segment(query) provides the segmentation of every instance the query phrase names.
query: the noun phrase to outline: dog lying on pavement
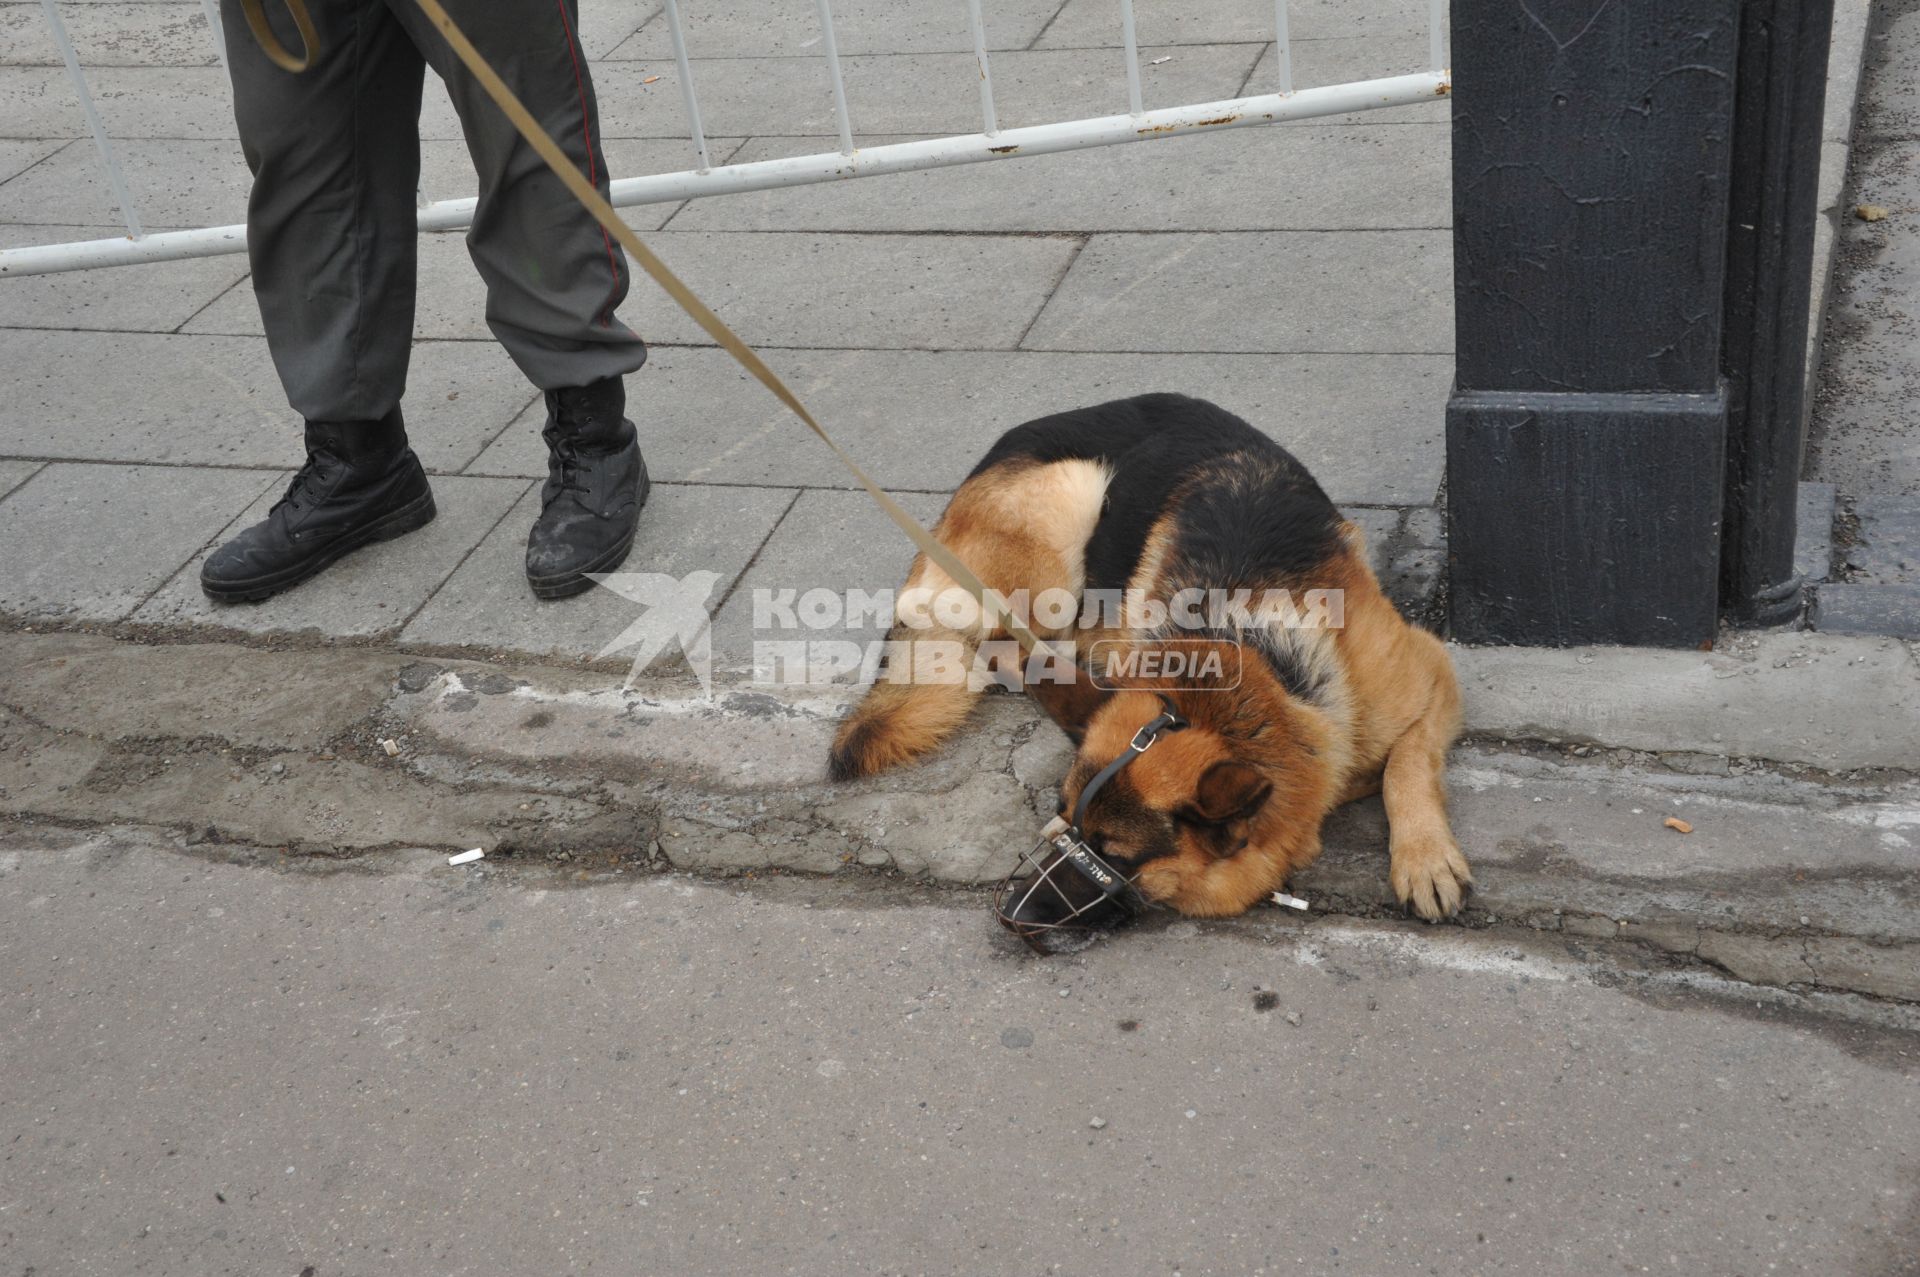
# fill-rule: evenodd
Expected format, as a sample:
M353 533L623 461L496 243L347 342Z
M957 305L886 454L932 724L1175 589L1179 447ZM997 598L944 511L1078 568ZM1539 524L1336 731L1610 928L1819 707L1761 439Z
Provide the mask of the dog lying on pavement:
M1398 899L1429 921L1456 913L1472 877L1447 823L1443 760L1460 727L1460 696L1449 656L1436 637L1407 623L1381 592L1360 536L1297 459L1239 418L1205 401L1159 393L1040 418L1006 432L956 492L934 532L994 590L1006 598L1100 600L1101 608L1033 609L1027 623L1050 646L1071 644L1075 665L1040 679L1025 665L1017 677L1077 746L1049 836L1072 830L1037 868L1056 888L1014 894L1001 918L1016 929L1116 922L1128 912L1108 873L1123 877L1129 896L1198 917L1236 916L1278 889L1319 854L1322 821L1339 805L1380 792L1390 824L1389 879ZM925 605L960 589L936 566L917 555L889 636L889 665L838 731L829 762L835 780L867 776L926 755L960 726L983 687L980 679L926 677L928 643L974 667L985 643L1004 645L1005 631ZM1051 874L1071 854L1081 872Z

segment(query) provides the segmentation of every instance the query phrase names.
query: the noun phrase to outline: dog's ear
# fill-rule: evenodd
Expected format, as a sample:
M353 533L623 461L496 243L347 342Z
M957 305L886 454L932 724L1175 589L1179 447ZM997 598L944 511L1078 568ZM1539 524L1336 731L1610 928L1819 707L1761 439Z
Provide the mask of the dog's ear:
M1191 807L1194 817L1206 823L1221 824L1248 816L1265 803L1272 790L1272 783L1251 765L1228 758L1213 764L1201 775Z
M1111 690L1098 687L1084 668L1075 668L1072 681L1037 681L1026 684L1025 690L1063 731L1077 748L1083 742L1087 722L1112 694Z

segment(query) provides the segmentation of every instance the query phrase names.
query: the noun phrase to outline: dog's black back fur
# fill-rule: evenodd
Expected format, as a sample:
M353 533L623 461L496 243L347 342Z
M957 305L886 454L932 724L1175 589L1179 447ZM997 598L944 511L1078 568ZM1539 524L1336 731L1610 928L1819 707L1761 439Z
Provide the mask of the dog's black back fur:
M1056 462L1077 459L1101 461L1114 472L1102 512L1086 551L1086 588L1106 590L1125 588L1139 563L1151 527L1177 500L1179 509L1169 569L1184 587L1228 588L1299 580L1334 555L1342 517L1302 463L1242 419L1213 404L1182 395L1146 394L1040 418L1008 430L981 461L973 475L1009 461Z

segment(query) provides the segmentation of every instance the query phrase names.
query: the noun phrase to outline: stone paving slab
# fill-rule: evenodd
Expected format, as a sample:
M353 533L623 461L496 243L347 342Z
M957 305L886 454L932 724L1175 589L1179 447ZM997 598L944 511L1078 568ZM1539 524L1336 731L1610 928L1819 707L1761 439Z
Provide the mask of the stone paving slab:
M180 226L231 225L244 221L251 179L236 138L210 141L135 138L117 144L130 192L144 222ZM0 223L74 224L109 221L117 216L112 194L91 144L82 141L0 185ZM427 142L422 149L422 185L431 199L471 198L476 192L474 171L464 142ZM610 139L603 146L613 172L622 176L674 170L692 163L688 144L662 139ZM675 209L674 203L625 209L629 224L642 231L657 229ZM0 225L0 244L24 243L9 226ZM723 155L738 145L739 139L714 139L715 153Z
M649 237L648 245L745 339L752 344L876 348L1013 348L1080 246L1075 237L922 237L850 234L744 234L666 231ZM421 240L418 337L491 341L484 317L484 288L458 235L430 235ZM619 315L651 342L707 344L706 334L643 275ZM262 331L251 291L242 287L195 319L188 332L250 334Z
M277 475L267 490L128 619L141 624L180 625L251 635L300 634L362 638L396 634L528 489L525 480L440 476L432 480L438 515L427 527L398 539L362 548L304 585L258 604L218 605L207 599L198 584L201 565L212 547L268 515L292 474Z
M1824 633L1852 635L1881 635L1920 641L1920 584L1876 584L1830 583L1818 587L1810 619L1813 628Z
M806 643L812 658L827 659L827 643L840 648L852 642L864 651L868 644L884 640L892 622L890 609L877 623L869 616L863 624L831 623L820 628L784 626L777 611L767 611L774 623L761 627L756 624L755 593L764 589L774 603L782 592L830 591L843 604L848 590L896 591L905 578L914 556L913 546L864 492L804 491L713 620L715 668L736 671L753 670L756 643ZM930 528L946 505L945 497L910 494L900 500L910 514ZM820 682L860 682L854 670L822 668L817 675ZM797 681L798 675L767 675Z
M0 503L0 559L9 565L0 578L0 613L27 619L111 621L126 617L266 488L276 475L254 470L54 464Z
M10 461L0 461L0 500L18 488L42 468L43 463L35 461Z
M1276 34L1276 7L1272 0L1206 0L1206 4L1184 0L1134 0L1137 37L1142 42L1167 45L1224 42L1272 42ZM1416 31L1424 41L1429 17L1426 0L1288 0L1289 36L1298 43L1334 37L1377 39ZM1111 0L1068 0L1035 46L1041 48L1109 47L1121 44L1120 7Z
M120 2L61 5L61 19L82 66L217 66L217 47L201 4L185 2L168 3ZM61 66L62 60L39 5L23 3L0 4L0 65Z
M843 57L841 66L856 135L972 133L981 129L977 68L971 53ZM790 58L701 59L692 65L704 128L717 136L838 134L829 77L818 59ZM998 122L1002 128L1124 113L1128 103L1124 62L1110 50L1005 52L992 60ZM594 68L595 86L607 136L685 137L688 131L675 63L670 58L644 62L605 62ZM1169 63L1143 66L1144 94L1149 108L1226 99L1236 96L1258 54L1256 45L1183 46ZM456 118L443 101L431 99L422 121L423 137L458 137ZM1142 49L1143 64L1170 50Z
M1246 351L1385 351L1451 353L1453 344L1451 238L1446 231L1370 231L1362 242L1351 235L1314 233L1098 235L1091 240L1021 344L1031 350Z
M235 134L230 87L225 71L218 66L196 67L97 67L87 71L88 86L111 138L154 138L231 139ZM33 139L88 138L86 120L65 70L59 67L0 67L0 137Z
M1440 483L1442 411L1451 379L1451 356L1133 355L973 352L775 351L770 360L832 433L884 487L951 492L1003 430L1039 415L1152 390L1174 390L1213 400L1246 417L1302 458L1336 502L1401 506L1432 502ZM848 488L854 483L830 453L722 350L655 348L646 367L630 384L629 404L655 477L676 481ZM547 455L537 433L544 407L534 403L466 472L544 477Z
M280 468L297 465L302 455L300 420L287 408L263 338L18 331L0 332L0 351L13 372L0 405L0 455ZM537 395L500 348L492 343L416 342L405 410L411 443L430 471L458 471L474 459Z
M1848 579L1890 584L1920 584L1920 505L1905 497L1870 497L1860 497L1853 505L1858 524L1858 541L1846 551Z
M1145 230L1164 231L1427 228L1451 225L1448 125L1440 123L1407 127L1328 125L1289 129L1266 126L1134 144L690 201L671 223L674 229L861 229L877 231ZM734 159L734 163L836 150L835 138L753 138ZM875 146L907 138L863 139Z
M819 57L823 34L816 7L804 4L769 4L764 0L731 0L685 6L681 16L689 56L701 58L778 56ZM837 0L832 9L836 46L845 55L971 52L974 46L965 4L903 3L899 0ZM1060 0L983 0L983 25L990 51L1027 49L1060 9ZM669 23L663 9L609 55L610 60L673 60Z
M444 647L518 652L569 659L591 658L643 614L644 607L603 588L568 600L535 600L524 579L524 555L527 533L540 509L539 487L531 487L402 631L403 642ZM682 575L701 570L718 574L709 606L717 605L793 502L796 493L776 488L656 485L640 519L635 551L621 570Z
M216 67L220 59L201 4L189 0L94 0L61 5L62 20L83 67L130 66ZM661 11L659 0L588 0L580 6L578 37L589 58L603 57ZM62 65L38 5L27 3L0 3L0 65Z
M178 328L245 277L249 268L243 255L231 255L85 271L0 279L0 328L48 328L117 331L169 332ZM0 226L5 243L13 247L123 236L123 228L97 224L89 226Z

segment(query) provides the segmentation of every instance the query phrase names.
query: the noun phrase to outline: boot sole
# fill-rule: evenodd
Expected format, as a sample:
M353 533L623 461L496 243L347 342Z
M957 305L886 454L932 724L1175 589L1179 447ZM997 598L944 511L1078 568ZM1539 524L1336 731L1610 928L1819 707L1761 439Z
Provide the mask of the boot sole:
M436 517L437 509L430 490L414 500L357 531L336 541L314 557L293 568L246 582L201 583L203 592L213 601L223 603L259 602L304 582L355 550L370 544L393 539L425 526Z
M586 574L607 572L621 565L631 552L636 533L630 531L624 540L582 568L564 574L548 577L527 576L528 583L537 600L549 601L575 596L590 590L596 583ZM639 486L635 508L635 520L650 495L650 478L643 473Z

